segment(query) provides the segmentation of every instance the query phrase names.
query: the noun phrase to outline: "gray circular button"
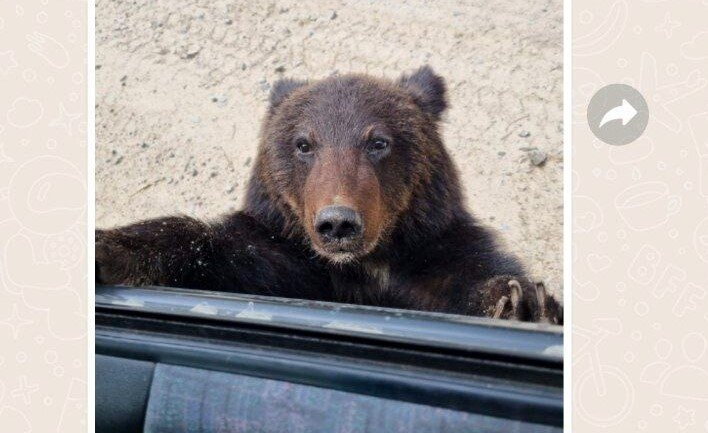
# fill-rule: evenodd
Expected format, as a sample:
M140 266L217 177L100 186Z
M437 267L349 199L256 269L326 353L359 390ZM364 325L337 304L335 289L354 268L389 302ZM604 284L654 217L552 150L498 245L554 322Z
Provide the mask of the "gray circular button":
M587 109L587 119L591 130L595 136L604 142L613 145L624 145L632 142L641 136L648 124L649 112L646 100L638 91L629 85L621 84L612 84L601 88L592 98Z

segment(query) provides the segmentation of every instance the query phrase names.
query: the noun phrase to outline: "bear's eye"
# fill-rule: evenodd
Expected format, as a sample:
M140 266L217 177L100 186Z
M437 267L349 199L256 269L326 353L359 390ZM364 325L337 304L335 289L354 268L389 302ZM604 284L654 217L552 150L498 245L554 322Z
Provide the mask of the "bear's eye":
M310 153L312 150L310 143L305 139L304 138L300 138L296 140L296 146L299 152L303 153L304 154Z
M383 138L375 138L371 140L370 140L367 146L367 150L370 152L377 152L382 151L388 148L389 144L388 140L387 140Z

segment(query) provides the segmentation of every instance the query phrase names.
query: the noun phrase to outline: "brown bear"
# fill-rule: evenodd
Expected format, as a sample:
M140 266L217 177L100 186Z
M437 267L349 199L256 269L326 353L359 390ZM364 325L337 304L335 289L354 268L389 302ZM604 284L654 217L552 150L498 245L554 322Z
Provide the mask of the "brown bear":
M213 222L203 222L185 216L159 218L96 233L96 273L99 284L160 285L330 301L556 323L561 323L561 306L540 286L529 281L517 259L501 251L489 230L481 226L464 207L458 174L440 136L439 121L447 105L444 80L426 66L393 82L355 74L329 77L315 82L280 80L273 87L243 210Z

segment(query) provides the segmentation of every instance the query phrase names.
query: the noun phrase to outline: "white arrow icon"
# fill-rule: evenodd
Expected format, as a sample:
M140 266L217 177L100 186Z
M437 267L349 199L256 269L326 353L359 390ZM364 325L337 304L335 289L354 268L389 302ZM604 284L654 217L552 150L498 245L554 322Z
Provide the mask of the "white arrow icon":
M624 98L621 105L613 108L606 113L603 117L599 125L599 129L605 124L611 121L616 120L622 120L622 124L623 126L629 123L637 114L637 110Z

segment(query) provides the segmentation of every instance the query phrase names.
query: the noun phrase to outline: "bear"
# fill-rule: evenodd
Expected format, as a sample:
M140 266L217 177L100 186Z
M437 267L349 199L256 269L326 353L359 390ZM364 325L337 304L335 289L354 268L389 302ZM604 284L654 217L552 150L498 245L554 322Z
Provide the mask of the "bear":
M530 280L518 259L500 249L495 233L480 224L465 207L457 170L441 139L440 121L448 106L445 81L427 65L394 81L361 74L334 75L317 81L282 79L273 85L242 210L207 222L184 216L163 217L96 232L96 281L103 284L156 285L347 303L558 324L562 323L562 307L542 286Z

